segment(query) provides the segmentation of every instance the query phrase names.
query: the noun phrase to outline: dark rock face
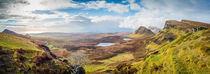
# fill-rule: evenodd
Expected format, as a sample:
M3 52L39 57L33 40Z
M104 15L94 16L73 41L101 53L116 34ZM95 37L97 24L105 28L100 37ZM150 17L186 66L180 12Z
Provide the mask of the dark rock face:
M138 34L150 35L154 35L154 33L150 30L143 26L140 26L139 29L138 29L133 33Z

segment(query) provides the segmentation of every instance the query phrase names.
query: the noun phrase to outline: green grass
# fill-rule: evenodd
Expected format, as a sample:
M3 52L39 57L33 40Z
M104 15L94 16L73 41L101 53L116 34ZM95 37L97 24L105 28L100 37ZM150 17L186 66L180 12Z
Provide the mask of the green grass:
M161 48L160 49L161 53L157 55L150 55L144 62L142 66L141 64L141 73L156 73L160 74L165 73L194 73L199 74L210 73L209 71L210 69L210 57L209 50L210 46L209 39L205 39L209 37L208 35L202 36L202 34L209 30L203 30L201 31L200 31L192 33L188 33L184 35L177 38L177 39Z
M153 42L152 42L148 45L146 47L147 49L152 50L160 49L171 42L168 41L164 41L164 39L163 41L164 37L168 37L171 36L167 34L170 33L174 35L175 36L179 37L184 35L187 33L185 31L176 29L175 28L171 28L169 29L164 29L160 32L156 34L153 38L154 39L155 39L161 44L157 44Z
M102 72L108 70L113 70L115 67L116 66L120 63L118 62L128 61L134 59L134 56L130 53L121 53L123 54L119 54L116 56L108 59L102 60L97 61L99 62L103 62L103 64L96 65L92 64L87 65L84 67L87 73L88 72Z
M124 54L119 54L116 56L106 60L102 60L101 62L110 63L114 63L119 62L128 61L134 59L134 56L130 53L122 53Z
M135 34L133 33L131 34L127 37L134 38L139 38L145 35L141 34Z
M12 49L20 49L21 48L27 50L33 50L40 51L37 47L37 45L33 43L29 40L22 38L7 34L1 33L0 34L0 46Z

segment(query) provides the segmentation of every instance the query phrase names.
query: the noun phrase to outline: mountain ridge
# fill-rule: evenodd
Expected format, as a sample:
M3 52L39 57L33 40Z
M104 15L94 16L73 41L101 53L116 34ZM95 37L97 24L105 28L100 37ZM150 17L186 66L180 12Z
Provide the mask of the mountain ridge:
M210 63L210 60L207 58L210 58L210 54L209 50L210 46L210 30L209 28L210 24L193 21L185 20L179 21L173 20L170 20L166 21L165 26L160 32L153 36L151 40L145 41L146 43L147 41L146 47L146 51L147 51L144 57L144 59L138 62L134 62L131 64L126 63L122 65L118 65L114 71L112 72L117 73L133 73L142 74L146 73L150 74L151 73L160 74L181 73L191 73L206 74L210 73L209 70L210 68L208 67Z

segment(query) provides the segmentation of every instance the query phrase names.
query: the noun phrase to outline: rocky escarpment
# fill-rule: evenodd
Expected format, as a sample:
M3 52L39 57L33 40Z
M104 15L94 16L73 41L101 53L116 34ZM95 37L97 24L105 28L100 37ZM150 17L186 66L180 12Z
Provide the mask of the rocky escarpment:
M135 69L139 70L138 71L134 73L141 74L148 74L152 73L157 74L167 74L176 73L174 74L181 73L188 73L205 74L209 74L209 69L210 59L209 61L210 53L210 42L210 24L187 20L178 21L172 20L168 20L170 21L166 21L164 29L162 30L154 36L153 36L151 40L144 41L149 43L146 46L146 51L147 51L144 57L144 60L138 61L140 62L135 62L130 65L124 65L122 68L131 68L125 72L130 72ZM122 72L126 70L119 71L121 68L117 68L118 69L114 69L118 72Z
M179 37L184 35L188 33L192 33L202 30L206 30L210 28L210 24L206 23L197 22L195 21L185 20L179 21L173 20L169 20L167 21L166 21L165 25L163 29L164 30L162 30L152 38L151 42L155 44L160 45L160 47L164 46L164 45L169 43L175 40ZM159 49L159 47L154 48L152 47L153 48L148 47L148 49L152 50L151 51Z
M204 30L210 28L210 24L206 23L204 23L188 20L177 21L175 20L169 20L167 21L166 22L164 28L165 29L173 28L186 31L187 32L195 32L200 30Z

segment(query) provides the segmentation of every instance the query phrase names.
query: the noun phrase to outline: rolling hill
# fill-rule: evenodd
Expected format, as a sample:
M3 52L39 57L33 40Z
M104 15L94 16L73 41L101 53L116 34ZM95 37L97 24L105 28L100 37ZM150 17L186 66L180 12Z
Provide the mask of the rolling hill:
M46 48L42 48L45 46L37 44L27 39L13 35L4 33L0 33L0 69L0 73L6 74L15 73L19 74L28 73L36 74L43 73L49 74L54 73L72 73L72 71L71 67L67 64L55 58L53 57L56 57L52 55L48 49L48 53Z
M29 40L19 37L9 34L4 33L0 33L0 46L12 49L21 49L19 48L30 50L41 51L37 48L38 46L37 45Z

